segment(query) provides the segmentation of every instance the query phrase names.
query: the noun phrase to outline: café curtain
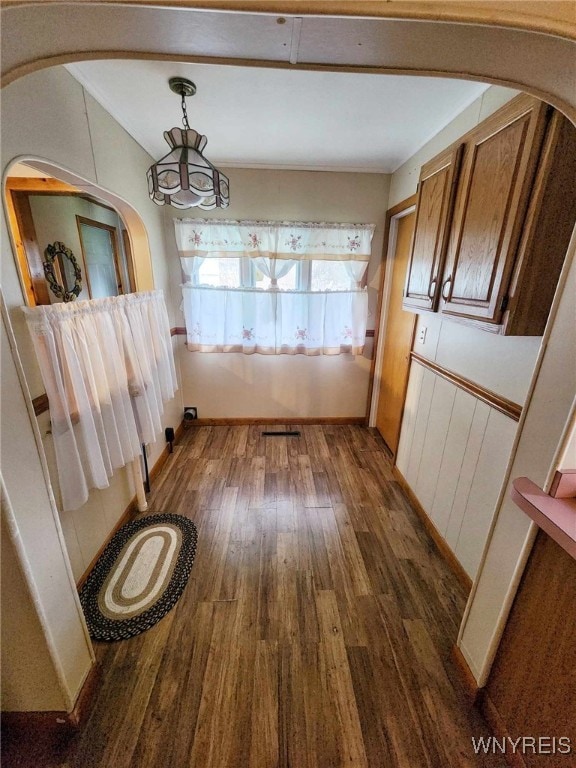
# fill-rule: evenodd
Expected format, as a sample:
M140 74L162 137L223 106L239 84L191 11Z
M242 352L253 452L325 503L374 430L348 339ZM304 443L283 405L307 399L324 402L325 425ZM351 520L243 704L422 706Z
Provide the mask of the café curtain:
M346 224L175 219L175 234L185 280L182 287L188 349L192 351L317 355L322 354L361 353L364 345L368 310L366 289L361 287L370 256L374 224ZM341 262L350 278L350 290L278 290L278 281L299 263L300 262ZM240 275L249 275L251 263L271 281L266 291L246 283L239 286L215 286L200 284L199 271L205 259L241 259Z
M86 502L90 488L106 488L114 471L137 458L141 453L141 444L153 443L162 428L161 418L165 402L173 397L177 386L168 318L162 290L24 309L49 403L51 423L62 501L64 510L77 509Z

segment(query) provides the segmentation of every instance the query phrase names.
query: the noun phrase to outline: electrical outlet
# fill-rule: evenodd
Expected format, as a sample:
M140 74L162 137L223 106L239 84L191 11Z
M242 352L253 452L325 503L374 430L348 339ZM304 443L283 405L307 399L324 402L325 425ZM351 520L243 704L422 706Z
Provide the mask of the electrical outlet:
M190 421L198 419L197 407L184 407L184 421Z
M427 327L423 326L419 329L418 338L418 342L421 344L425 344L426 335L427 331Z

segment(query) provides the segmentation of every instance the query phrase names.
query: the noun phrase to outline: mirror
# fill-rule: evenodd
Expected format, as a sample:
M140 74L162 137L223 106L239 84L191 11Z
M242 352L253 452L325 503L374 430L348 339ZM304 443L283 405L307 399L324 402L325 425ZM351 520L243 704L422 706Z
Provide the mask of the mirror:
M126 226L118 210L96 196L24 164L13 165L5 184L5 200L14 242L22 285L28 306L117 295L136 290L132 250ZM55 250L51 256L47 252L47 243Z
M64 243L57 241L53 245L48 245L44 251L45 260L43 264L45 277L53 294L64 302L74 301L82 291L82 272L74 255L70 249L66 247Z

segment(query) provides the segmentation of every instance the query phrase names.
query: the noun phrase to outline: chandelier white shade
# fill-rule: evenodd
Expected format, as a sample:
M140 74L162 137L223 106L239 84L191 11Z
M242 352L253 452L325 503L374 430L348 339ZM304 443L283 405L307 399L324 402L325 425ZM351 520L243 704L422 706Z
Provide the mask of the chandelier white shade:
M182 78L173 78L169 81L171 90L181 95L184 129L176 127L164 133L164 137L172 150L147 170L149 197L158 205L168 204L178 209L187 209L193 207L209 210L217 207L226 208L229 204L229 180L202 154L208 139L189 127L186 110L185 98L195 93L196 89L193 83Z

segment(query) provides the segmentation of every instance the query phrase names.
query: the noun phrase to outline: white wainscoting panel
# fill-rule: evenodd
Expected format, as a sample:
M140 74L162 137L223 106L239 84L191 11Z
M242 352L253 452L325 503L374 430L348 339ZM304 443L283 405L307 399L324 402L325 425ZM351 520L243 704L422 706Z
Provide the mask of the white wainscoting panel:
M443 451L441 464L437 475L436 490L430 510L430 515L437 529L445 536L453 505L471 428L477 401L472 395L456 387L449 385L454 387L456 393L451 414L449 427ZM441 477L442 481L438 482Z
M458 481L447 527L444 535L450 547L454 550L459 536L477 466L479 456L490 412L490 407L481 401L476 401L470 432L466 446L461 469L459 474Z
M429 372L433 379L433 392L428 419L425 439L422 451L418 473L414 489L418 498L425 509L431 510L439 478L439 473L447 438L453 406L457 390L453 384Z
M456 555L468 574L474 578L479 566L481 556L498 499L506 468L512 449L518 423L491 408L477 463L476 468L455 550Z
M408 476L410 485L414 488L417 481L423 449L427 434L429 418L436 377L429 369L425 369L423 375L419 396L418 406L416 410L416 418L412 442L410 449L408 464Z
M420 365L412 365L410 372L400 436L398 450L396 458L396 464L403 476L407 479L408 475L408 464L413 438L422 381L425 369Z
M470 577L475 578L494 512L518 425L515 421L415 361L411 368L400 440L396 464L423 507Z

